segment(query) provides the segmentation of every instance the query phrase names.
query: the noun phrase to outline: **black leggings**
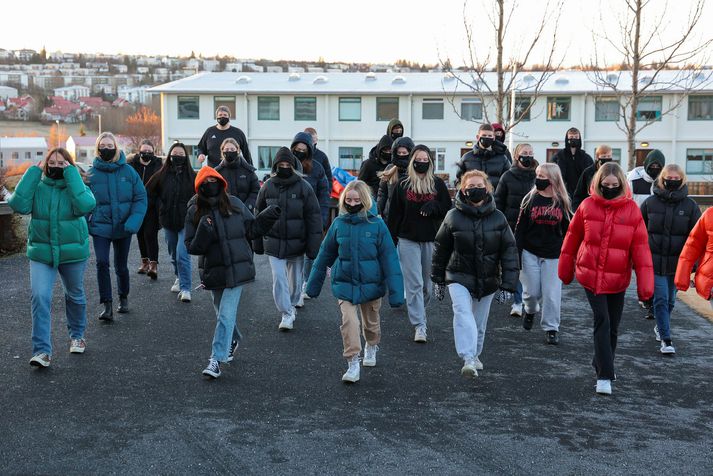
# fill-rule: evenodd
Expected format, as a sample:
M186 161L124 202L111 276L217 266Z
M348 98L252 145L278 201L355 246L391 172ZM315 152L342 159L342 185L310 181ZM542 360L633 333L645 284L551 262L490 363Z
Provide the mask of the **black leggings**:
M158 234L160 227L158 217L156 212L147 212L143 222L136 236L142 258L148 258L149 260L158 262L159 249L158 240Z
M598 379L614 380L614 359L618 335L618 329L623 312L625 292L614 294L601 294L597 295L586 289L587 297L593 312L594 359L593 363Z

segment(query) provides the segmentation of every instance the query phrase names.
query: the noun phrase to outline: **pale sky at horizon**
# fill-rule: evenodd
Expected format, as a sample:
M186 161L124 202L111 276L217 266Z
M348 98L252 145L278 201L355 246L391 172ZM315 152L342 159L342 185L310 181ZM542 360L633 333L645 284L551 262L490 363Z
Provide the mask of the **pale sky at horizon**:
M441 57L450 56L455 66L462 64L466 49L462 0L442 0L438 2L364 0L351 3L325 0L241 2L201 3L181 0L172 3L125 0L116 10L119 19L113 22L110 15L98 12L96 1L84 0L65 0L60 7L55 1L50 15L30 15L31 27L24 21L6 21L0 31L0 48L11 49L30 48L38 50L45 46L48 52L58 50L66 52L187 55L192 51L208 56L217 54L237 57L315 61L321 56L327 61L391 63L401 58L433 65ZM587 61L593 53L590 28L603 29L599 20L599 11L607 15L607 6L623 2L614 0L566 0L558 31L559 54L565 56L563 66L575 66ZM507 37L511 45L524 44L523 38L531 38L542 14L546 0L520 0ZM493 4L492 0L469 0L467 12L476 32L482 28L485 33L476 35L478 45L492 45L492 28L488 20L481 15L483 2ZM694 0L678 0L665 17L672 23L662 28L668 36L678 34ZM6 18L26 18L27 4L15 2L2 6ZM707 5L698 33L710 36L709 25L713 25L713 5ZM193 4L214 24L200 28L199 15L191 12ZM540 62L545 55L540 48L529 63ZM664 0L653 0L658 15ZM605 18L607 29L616 25ZM215 5L221 5L222 11L217 15ZM171 25L175 25L175 34L171 34ZM549 46L549 36L543 46Z

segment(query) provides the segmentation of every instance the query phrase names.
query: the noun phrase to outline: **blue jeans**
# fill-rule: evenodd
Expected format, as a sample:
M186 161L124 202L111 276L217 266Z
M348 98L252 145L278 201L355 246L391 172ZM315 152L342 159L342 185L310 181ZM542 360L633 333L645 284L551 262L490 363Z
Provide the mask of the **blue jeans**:
M131 244L131 236L119 239L111 239L98 236L93 236L93 242L96 256L97 278L101 303L112 302L112 289L109 265L110 248L113 244L114 254L114 267L117 278L118 293L120 297L127 297L130 290L130 283L129 272L127 263Z
M174 273L179 280L180 290L190 292L192 284L191 265L191 258L185 245L185 229L178 231L164 229L164 233L168 250L174 269Z
M308 281L310 273L311 273L313 265L313 260L308 258L305 254L304 260L303 271L303 283L305 283Z
M523 286L520 280L518 278L518 280L515 292L513 295L513 303L517 305L521 305L523 302Z
M228 357L232 340L239 341L242 337L238 329L236 318L243 287L239 286L237 287L212 290L213 303L216 314L217 320L212 346L212 353L211 358L221 362L226 362Z
M675 304L677 290L674 281L674 276L655 275L654 276L654 286L653 309L654 315L661 340L668 340L671 338L670 333L670 316Z
M51 303L54 284L58 272L62 280L65 292L65 309L70 339L83 339L86 326L86 300L83 281L86 264L86 260L77 263L61 264L57 268L35 261L30 261L31 299L32 319L32 347L33 355L43 352L52 355L51 334Z

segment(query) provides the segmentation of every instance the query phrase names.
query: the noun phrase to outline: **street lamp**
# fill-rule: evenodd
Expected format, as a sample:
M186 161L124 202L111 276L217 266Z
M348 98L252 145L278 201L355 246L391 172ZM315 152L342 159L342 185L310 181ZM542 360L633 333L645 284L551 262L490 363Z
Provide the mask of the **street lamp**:
M58 149L60 146L60 138L59 123L59 119L55 120L56 126L57 147Z
M101 114L97 114L98 120L98 132L100 136L102 132L102 123Z

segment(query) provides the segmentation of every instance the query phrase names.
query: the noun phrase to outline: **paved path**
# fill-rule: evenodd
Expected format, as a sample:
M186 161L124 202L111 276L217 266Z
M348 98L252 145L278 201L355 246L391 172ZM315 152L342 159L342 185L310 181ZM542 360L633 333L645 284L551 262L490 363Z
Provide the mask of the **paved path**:
M545 346L542 331L525 332L504 306L493 305L483 359L485 369L475 382L459 377L460 362L454 352L449 301L433 304L429 310L431 342L415 345L405 312L385 309L382 315L383 339L377 368L363 370L361 382L350 387L339 382L346 365L341 358L338 308L328 288L299 313L293 333L277 332L278 317L270 294L270 270L264 257L257 258L258 280L245 291L239 317L245 340L236 359L218 381L206 381L199 375L209 357L214 318L208 292L195 292L192 304L180 304L168 290L173 280L162 263L158 283L132 273L131 313L103 326L94 317L98 309L94 262L89 264L86 282L91 303L87 353L70 356L63 313L53 323L54 358L50 370L31 369L28 260L22 255L0 260L0 425L0 474L145 474L278 473L589 474L713 473L713 326L680 303L674 312L673 326L677 356L663 358L653 337L653 321L646 321L630 292L621 331L615 392L611 397L595 396L589 309L582 289L572 285L564 291L562 341L560 347ZM133 248L131 270L138 264L137 250ZM61 306L59 286L53 303Z

